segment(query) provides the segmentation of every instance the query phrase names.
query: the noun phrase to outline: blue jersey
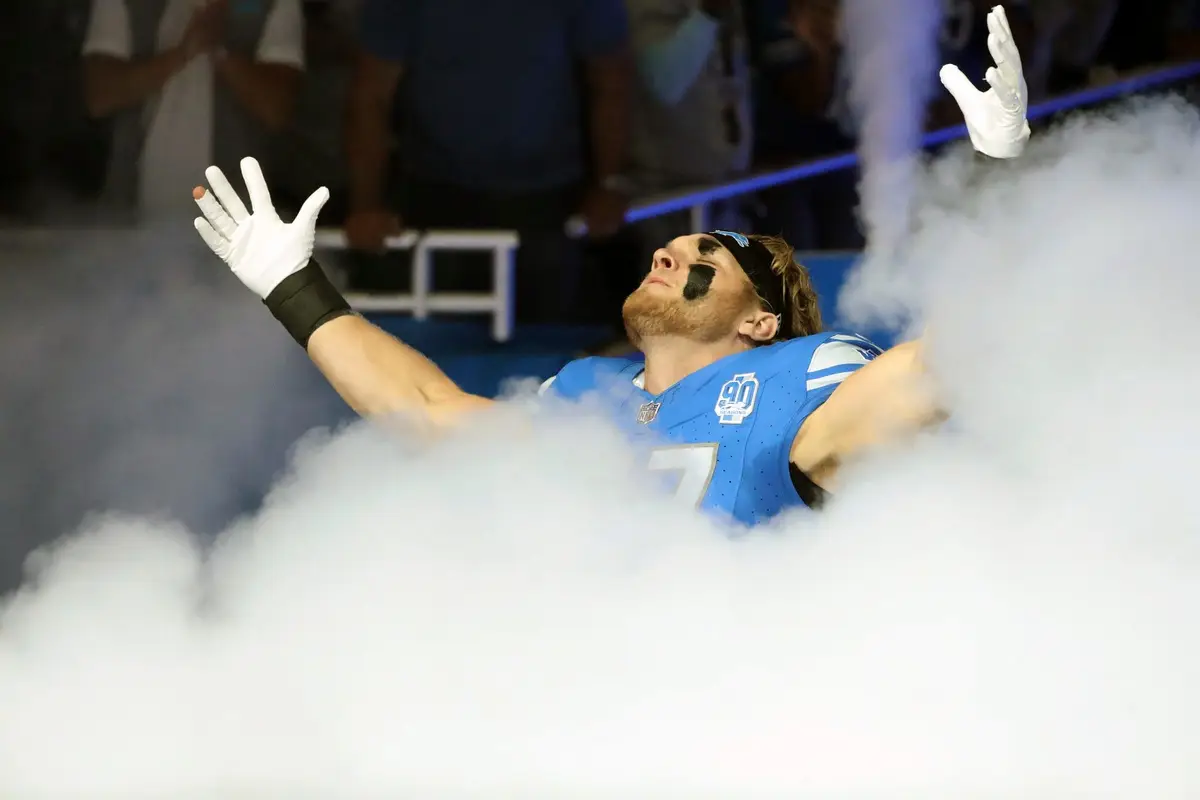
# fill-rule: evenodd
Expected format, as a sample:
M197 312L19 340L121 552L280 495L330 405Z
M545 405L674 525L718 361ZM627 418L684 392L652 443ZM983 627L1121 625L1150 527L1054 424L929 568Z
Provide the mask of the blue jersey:
M572 401L595 393L637 441L650 445L649 468L672 475L675 496L696 506L748 525L764 521L785 509L802 503L790 467L790 448L801 425L832 393L844 378L880 354L880 349L864 338L853 334L824 333L757 348L729 356L689 375L657 396L643 389L641 360L587 357L570 363L543 385L543 391Z

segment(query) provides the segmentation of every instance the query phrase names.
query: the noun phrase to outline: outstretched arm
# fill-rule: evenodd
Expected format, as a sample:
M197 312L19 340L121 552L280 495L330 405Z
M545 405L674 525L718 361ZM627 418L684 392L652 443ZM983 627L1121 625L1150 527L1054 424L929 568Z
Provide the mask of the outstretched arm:
M492 401L463 391L428 358L357 315L344 315L327 322L315 330L309 339L307 350L310 358L343 399L358 413L367 416L386 414L418 414L420 418L439 426L454 423L466 413L490 406Z
M826 401L809 416L793 441L790 460L821 487L829 490L838 466L872 448L905 439L924 428L944 420L947 415L939 403L931 380L924 367L922 356L923 343L917 340L893 347L843 380Z
M324 186L309 197L292 223L283 223L274 209L261 169L253 158L242 159L243 176L250 195L252 212L248 211L219 168L211 167L205 172L212 192L198 186L192 193L204 216L195 220L195 227L209 247L228 264L236 276L261 298L348 404L362 415L404 414L435 425L453 424L468 412L490 405L490 400L466 393L424 356L355 314L311 257L317 216L330 195Z

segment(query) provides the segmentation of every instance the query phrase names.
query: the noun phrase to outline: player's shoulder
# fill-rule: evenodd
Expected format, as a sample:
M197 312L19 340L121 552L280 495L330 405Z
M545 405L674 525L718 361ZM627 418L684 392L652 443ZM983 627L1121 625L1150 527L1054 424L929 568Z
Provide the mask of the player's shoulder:
M615 381L627 376L631 382L636 373L643 369L643 362L636 359L592 356L574 360L568 363L554 376L545 381L539 390L539 394L551 393L563 398L577 398L591 391L610 385Z
M755 371L759 378L780 386L797 395L808 393L830 391L855 371L868 363L881 353L881 349L865 337L857 334L837 331L828 331L813 335L799 337L751 351L756 354Z
M881 349L867 338L858 334L835 331L829 331L807 336L794 338L752 351L758 354L764 366L772 371L791 372L802 371L806 373L842 368L853 365L862 366L881 353Z

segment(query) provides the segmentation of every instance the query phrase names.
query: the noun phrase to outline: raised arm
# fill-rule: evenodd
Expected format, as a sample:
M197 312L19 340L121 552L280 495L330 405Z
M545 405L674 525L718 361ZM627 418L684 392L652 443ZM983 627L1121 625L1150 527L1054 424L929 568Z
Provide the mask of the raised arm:
M944 420L947 414L937 397L923 359L924 341L916 340L892 348L852 373L806 421L795 437L789 454L792 462L820 486L829 489L840 464L870 449L911 436L921 429ZM977 152L994 159L1013 159L1022 153L1031 133L1026 119L1028 95L1019 55L1003 8L996 5L988 15L989 49L995 64L985 75L990 88L981 93L956 66L948 65L941 69L941 80L963 112L970 138Z
M1031 134L1027 119L1028 93L1020 56L1003 6L995 6L987 16L989 52L995 64L984 73L989 90L979 91L957 66L949 64L943 66L939 73L941 81L962 112L971 142L977 152L995 159L1010 159L1018 157L1023 151Z
M228 264L236 276L259 296L350 406L363 415L401 414L438 426L456 423L464 414L491 405L489 400L465 392L423 355L356 315L311 257L317 216L330 194L324 186L309 197L292 223L284 223L274 209L262 171L255 159L245 158L241 165L253 212L248 211L219 168L211 167L205 173L212 191L197 187L192 193L204 216L195 220L195 227L209 247Z

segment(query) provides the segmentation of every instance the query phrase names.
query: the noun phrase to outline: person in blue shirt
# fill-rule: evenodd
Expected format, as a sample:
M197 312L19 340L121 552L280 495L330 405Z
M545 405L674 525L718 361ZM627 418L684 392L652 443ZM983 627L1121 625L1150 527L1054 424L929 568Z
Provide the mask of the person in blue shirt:
M645 359L586 359L570 363L543 388L568 400L597 394L634 439L649 442L648 467L675 476L673 491L681 500L745 524L757 524L796 504L817 505L836 479L838 466L866 449L939 420L942 412L925 382L919 341L905 343L883 352L859 335L822 331L815 295L807 274L783 240L719 230L676 238L655 253L650 273L623 306L626 327ZM244 159L242 169L253 209L251 214L218 168L206 170L211 193L199 186L192 192L204 216L195 225L205 242L270 309L346 401L362 415L406 414L432 426L451 425L493 401L466 393L428 359L355 314L311 258L317 215L330 194L322 187L309 198L291 224L279 220L257 161ZM989 92L979 92L956 67L943 67L942 80L963 110L972 143L979 152L997 158L1015 158L1028 138L1026 92L1018 55L1002 11L992 11L989 42L997 66L988 72Z

